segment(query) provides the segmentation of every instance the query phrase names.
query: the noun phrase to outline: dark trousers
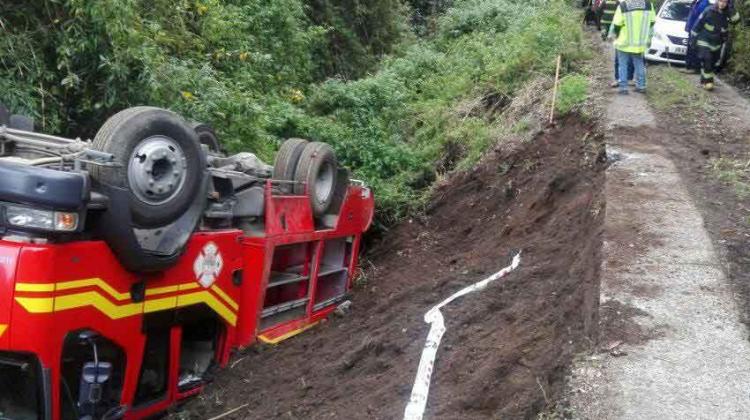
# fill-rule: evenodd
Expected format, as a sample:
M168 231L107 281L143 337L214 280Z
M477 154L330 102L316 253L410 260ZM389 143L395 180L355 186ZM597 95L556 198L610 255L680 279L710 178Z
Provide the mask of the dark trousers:
M697 47L693 38L689 33L688 44L686 54L686 68L692 70L699 70L700 66L699 60L697 56Z
M714 83L715 67L716 63L719 57L720 51L712 51L708 48L704 47L697 47L697 57L700 64L701 77L700 80L702 84L710 83Z
M634 79L634 75L635 69L632 61L628 61L627 78L628 82L629 81ZM615 80L619 80L618 66L618 54L615 53L614 70L614 78Z

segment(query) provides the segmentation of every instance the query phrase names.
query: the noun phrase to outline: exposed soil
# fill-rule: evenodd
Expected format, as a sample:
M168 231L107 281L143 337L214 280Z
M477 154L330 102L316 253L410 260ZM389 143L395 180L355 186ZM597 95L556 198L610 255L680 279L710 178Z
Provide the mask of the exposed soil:
M421 318L430 307L462 287L479 280L507 265L513 250L523 250L520 268L481 292L464 297L444 309L448 330L440 347L428 405L428 418L454 419L495 418L532 418L561 392L564 376L574 353L590 346L598 325L599 286L604 200L602 189L604 163L603 140L592 124L570 117L557 129L541 133L533 141L515 145L511 150L496 150L473 170L459 175L438 189L426 216L405 222L386 234L367 256L366 272L354 294L352 312L344 318L337 318L274 347L256 346L236 357L232 367L219 374L214 384L174 415L183 418L207 418L246 403L247 407L225 418L353 418L392 419L403 416L428 328Z
M650 330L635 321L636 317L650 317L649 313L615 299L611 299L600 304L600 336L599 349L603 351L611 351L622 343L634 345L644 343L649 340L660 336L664 333L658 329Z

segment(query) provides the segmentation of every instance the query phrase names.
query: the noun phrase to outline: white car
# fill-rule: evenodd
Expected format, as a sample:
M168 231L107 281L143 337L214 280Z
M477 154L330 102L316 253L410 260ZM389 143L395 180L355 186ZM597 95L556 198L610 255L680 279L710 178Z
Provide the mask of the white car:
M687 50L688 40L688 34L685 29L686 22L690 12L691 4L691 0L666 0L661 7L658 12L653 30L654 32L650 47L646 52L645 57L648 60L658 62L668 62L678 64L684 64Z

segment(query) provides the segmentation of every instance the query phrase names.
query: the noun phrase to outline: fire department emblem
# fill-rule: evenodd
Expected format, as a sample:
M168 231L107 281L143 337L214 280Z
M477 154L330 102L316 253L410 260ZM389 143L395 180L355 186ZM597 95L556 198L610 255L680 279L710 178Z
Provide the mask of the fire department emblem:
M223 261L217 245L212 242L208 242L203 248L195 260L193 267L198 282L205 288L209 288L215 281L222 269Z

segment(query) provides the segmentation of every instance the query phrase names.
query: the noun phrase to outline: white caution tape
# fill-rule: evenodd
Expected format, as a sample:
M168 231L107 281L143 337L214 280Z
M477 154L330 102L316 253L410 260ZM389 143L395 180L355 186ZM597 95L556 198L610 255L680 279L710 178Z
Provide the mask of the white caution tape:
M466 287L455 293L428 311L424 317L425 322L431 325L423 350L418 368L410 399L405 409L404 420L421 420L425 411L435 359L440 342L446 330L443 315L439 309L456 299L467 294L485 289L489 283L501 278L518 267L520 263L520 252L513 259L511 265L485 279Z

